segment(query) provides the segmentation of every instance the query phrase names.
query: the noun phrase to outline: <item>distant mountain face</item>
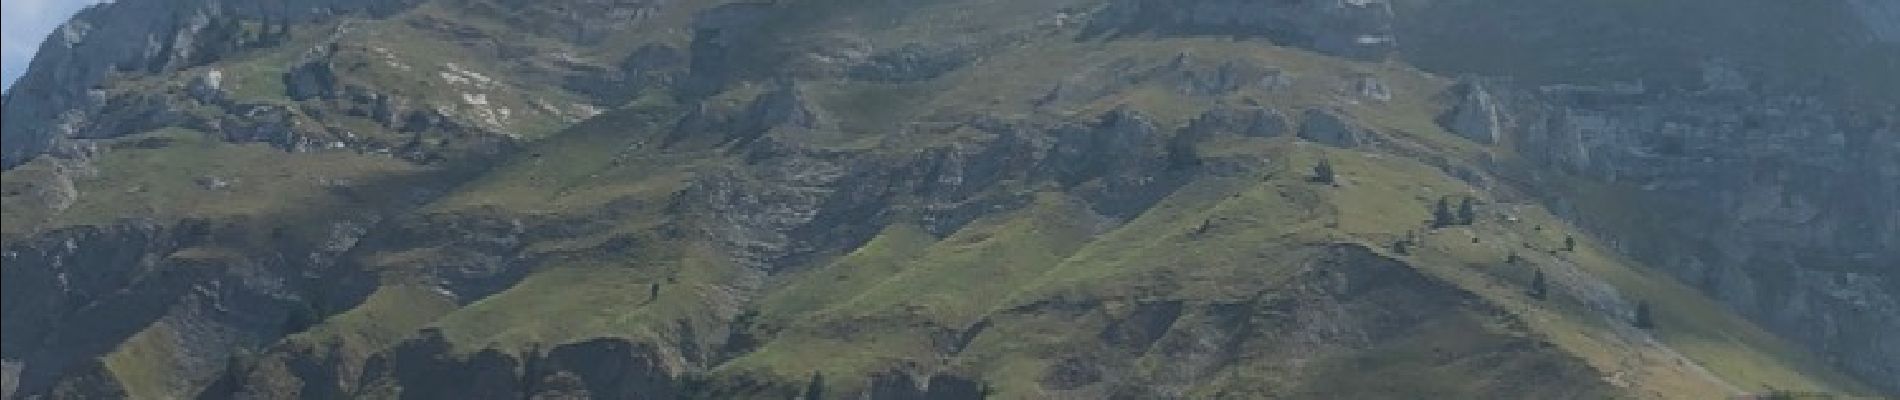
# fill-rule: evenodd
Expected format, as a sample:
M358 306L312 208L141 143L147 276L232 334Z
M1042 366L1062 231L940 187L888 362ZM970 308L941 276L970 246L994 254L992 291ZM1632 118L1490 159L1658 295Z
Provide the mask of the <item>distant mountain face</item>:
M1850 1L1849 5L1853 8L1852 13L1860 17L1862 21L1867 27L1878 39L1889 43L1900 42L1900 6L1890 2L1884 2L1865 0Z
M1108 0L543 0L124 0L86 10L50 38L3 106L4 386L6 398L1439 398L1700 398L1779 389L1870 396L1900 392L1900 284L1900 9L1882 1Z

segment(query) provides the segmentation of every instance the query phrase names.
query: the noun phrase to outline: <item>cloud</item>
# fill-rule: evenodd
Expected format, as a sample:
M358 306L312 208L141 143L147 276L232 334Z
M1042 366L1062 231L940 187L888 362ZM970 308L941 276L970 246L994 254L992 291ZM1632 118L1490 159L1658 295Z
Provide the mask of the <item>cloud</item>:
M14 81L22 75L41 42L57 27L86 6L104 2L100 0L6 0L0 3L0 78L4 78L4 86L10 88Z

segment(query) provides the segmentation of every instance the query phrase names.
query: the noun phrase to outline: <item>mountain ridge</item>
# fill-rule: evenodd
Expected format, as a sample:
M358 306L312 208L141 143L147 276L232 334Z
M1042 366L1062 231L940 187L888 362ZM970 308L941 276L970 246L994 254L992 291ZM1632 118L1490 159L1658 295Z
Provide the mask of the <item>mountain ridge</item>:
M487 381L486 395L619 397L630 393L722 397L796 396L822 374L827 398L1112 397L1503 395L1545 386L1549 395L1679 398L1773 388L1868 394L1899 366L1900 347L1876 333L1900 323L1893 271L1900 192L1900 144L1891 121L1863 111L1893 108L1876 74L1897 58L1876 24L1767 43L1839 42L1826 69L1794 69L1719 45L1681 50L1710 32L1594 49L1629 56L1594 59L1501 38L1499 54L1456 49L1494 26L1447 29L1446 15L1538 15L1567 8L1533 1L1486 13L1482 1L1294 2L1203 1L1172 15L1144 1L752 2L578 0L543 3L462 0L426 2L345 2L295 17L209 3L169 42L220 50L169 54L137 73L91 74L118 62L52 58L29 74L37 91L85 91L30 107L8 100L7 391L58 398L458 397L451 382ZM1434 227L1431 202L1473 198L1481 219ZM1592 13L1540 35L1547 45L1621 10L1582 8ZM1811 21L1880 20L1878 9L1847 1L1862 15L1814 13ZM1532 272L1557 282L1549 301L1524 296ZM1791 86L1810 70L1853 85ZM1499 362L1549 374L1497 375L1482 368ZM1628 326L1633 313L1661 314L1656 330ZM1730 166L1766 157L1783 161L1742 175ZM1605 32L1647 38L1647 20ZM1339 173L1319 184L1308 170L1323 160ZM77 76L54 77L61 63L87 64ZM1444 333L1486 331L1481 341Z

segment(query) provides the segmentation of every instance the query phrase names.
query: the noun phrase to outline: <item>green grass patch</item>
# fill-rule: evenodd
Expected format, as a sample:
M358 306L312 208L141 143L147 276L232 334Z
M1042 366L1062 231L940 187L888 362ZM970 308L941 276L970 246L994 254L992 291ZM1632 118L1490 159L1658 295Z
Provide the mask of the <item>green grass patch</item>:
M1017 287L1053 267L1089 240L1099 221L1083 204L1059 194L1043 194L1028 208L977 221L933 245L900 272L849 300L824 311L835 316L877 316L895 313L947 326L966 326L999 305Z
M452 311L458 306L448 294L429 287L401 283L381 286L356 307L331 317L307 331L286 338L287 342L309 345L340 345L346 354L368 355L388 348L439 317Z
M128 217L147 217L166 221L192 217L208 218L301 215L313 211L348 205L379 204L378 200L401 194L384 184L427 172L396 159L343 152L286 153L263 144L229 144L195 131L172 128L112 140L102 147L111 148L93 161L91 172L67 171L78 197L66 210L40 208L31 191L7 191L6 216L9 236L35 229L48 229L66 226L107 224ZM54 184L51 165L30 165L4 174L8 187ZM349 190L336 190L331 187L344 184L355 186Z
M182 337L166 323L160 322L151 325L128 338L104 358L105 367L123 387L130 398L150 399L173 398L187 395L193 383L173 373L180 360L176 350L188 339Z
M774 291L761 302L763 315L795 320L809 314L848 300L854 295L881 283L902 271L925 253L938 240L918 226L907 224L895 224L887 228L869 242L823 267L797 275Z
M457 310L434 323L459 350L468 351L490 348L518 351L535 346L543 348L596 337L618 337L639 340L662 341L679 336L676 324L688 321L699 324L721 321L716 306L707 302L728 289L717 284L731 280L733 271L703 246L689 243L670 243L646 247L644 251L662 254L651 258L668 261L616 266L557 266L538 271L510 288ZM652 297L652 284L660 284L659 297Z

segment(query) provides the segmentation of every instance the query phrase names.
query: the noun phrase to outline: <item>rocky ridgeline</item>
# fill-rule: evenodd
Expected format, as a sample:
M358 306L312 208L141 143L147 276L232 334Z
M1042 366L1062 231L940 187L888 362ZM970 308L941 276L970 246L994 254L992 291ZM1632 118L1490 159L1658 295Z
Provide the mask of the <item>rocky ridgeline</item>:
M1870 332L1900 330L1900 299L1893 296L1900 279L1890 267L1900 264L1900 206L1900 128L1890 115L1852 113L1807 95L1750 91L1744 87L1726 86L1714 77L1702 90L1555 86L1510 89L1507 102L1466 95L1451 119L1484 123L1452 125L1455 132L1487 132L1495 121L1507 121L1519 151L1558 171L1568 171L1642 192L1629 206L1685 211L1650 217L1669 220L1668 225L1611 226L1570 198L1554 197L1547 201L1581 225L1616 241L1619 250L1669 271L1789 337L1820 350L1867 377L1900 374L1900 345Z
M1492 75L1464 80L1445 95L1450 109L1439 121L1447 130L1477 141L1509 145L1541 166L1530 180L1576 176L1634 191L1614 205L1587 204L1555 187L1534 188L1554 211L1616 244L1617 250L1669 272L1875 384L1897 391L1890 376L1900 375L1900 343L1873 333L1900 330L1899 266L1900 220L1900 122L1894 98L1853 93L1892 90L1893 60L1900 60L1892 29L1900 19L1888 2L1849 1L1801 9L1824 15L1825 26L1808 26L1799 40L1728 43L1719 38L1764 34L1743 24L1664 22L1669 18L1746 20L1777 9L1775 5L1685 4L1699 14L1654 13L1640 18L1621 18L1637 11L1602 7L1573 7L1555 2L1529 1L1500 5L1448 1L1438 7L1401 6L1398 19L1402 58L1433 72L1457 76ZM1800 66L1777 64L1761 55L1798 52L1794 47L1828 49L1804 55L1812 60ZM1496 49L1489 55L1458 50L1473 47ZM1659 221L1653 224L1616 223L1632 218Z
M296 329L294 320L319 317L300 313L331 301L343 304L373 288L372 282L336 264L340 254L352 247L368 222L338 222L329 244L280 243L277 249L238 245L263 227L189 220L177 225L163 226L147 222L130 222L106 227L79 227L46 234L30 242L9 244L5 249L6 315L8 327L4 344L7 361L20 369L9 372L10 388L27 394L114 388L106 374L100 356L123 344L137 332L157 329L176 334L148 345L167 346L165 361L177 376L187 380L167 383L185 386L219 376L236 350L261 347ZM339 299L324 299L322 292L337 295Z
M100 6L82 12L47 41L31 69L9 95L22 99L6 104L4 165L10 169L46 152L69 158L85 140L111 138L168 127L182 127L207 132L227 141L267 143L288 151L339 149L388 155L423 164L495 155L513 145L524 129L537 129L535 119L571 123L599 112L591 106L527 95L521 84L571 90L610 105L631 94L620 81L600 86L597 77L642 76L561 53L520 46L498 46L488 32L440 19L419 18L410 25L510 63L521 71L522 82L496 82L494 78L448 65L406 65L374 39L355 31L356 22L396 16L413 7L418 1L348 0L235 2L208 0L164 0ZM631 30L652 13L654 5L570 1L544 7L525 7L521 28L557 29L574 18L546 14L563 6L613 8L620 11L583 15L593 30L568 39L597 44L605 33ZM229 93L238 74L257 72L224 70L232 56L285 51L301 54L283 68L283 74L262 79L282 82L282 93L262 93L266 100ZM400 89L356 71L368 64L400 69L419 79L447 79L453 93L426 93ZM166 77L187 71L192 75L177 79L148 79L137 85L121 84L127 78ZM484 1L466 4L470 12L500 12ZM447 69L453 77L435 77L434 69ZM378 129L360 132L360 119ZM601 19L626 18L608 24Z
M983 133L983 137L951 147L930 148L904 158L826 149L804 144L817 128L828 125L826 114L789 83L764 93L747 105L723 108L712 104L702 105L682 118L668 136L673 146L740 145L749 165L704 175L685 194L692 214L711 216L702 230L721 240L745 264L765 272L796 264L799 256L855 247L888 224L893 215L906 212L920 214L930 231L943 235L995 210L1026 203L1028 194L997 191L1002 181L1053 181L1069 187L1099 178L1101 186L1078 189L1100 214L1123 220L1132 217L1186 181L1193 153L1167 142L1171 136L1138 112L1124 107L1090 119L1052 124L976 116L929 129L944 131L969 130ZM1271 121L1228 122L1211 115L1197 129L1213 129L1227 123L1267 124ZM1285 127L1259 127L1265 135Z
M36 54L28 70L8 94L5 111L4 131L7 139L0 151L0 163L9 169L55 147L64 138L111 135L88 129L89 122L98 117L82 111L103 106L97 88L115 71L134 71L142 73L166 72L206 64L242 47L259 44L240 41L229 22L239 18L281 26L351 14L369 16L387 15L413 5L414 1L357 0L274 0L266 1L154 0L91 7L57 29Z

